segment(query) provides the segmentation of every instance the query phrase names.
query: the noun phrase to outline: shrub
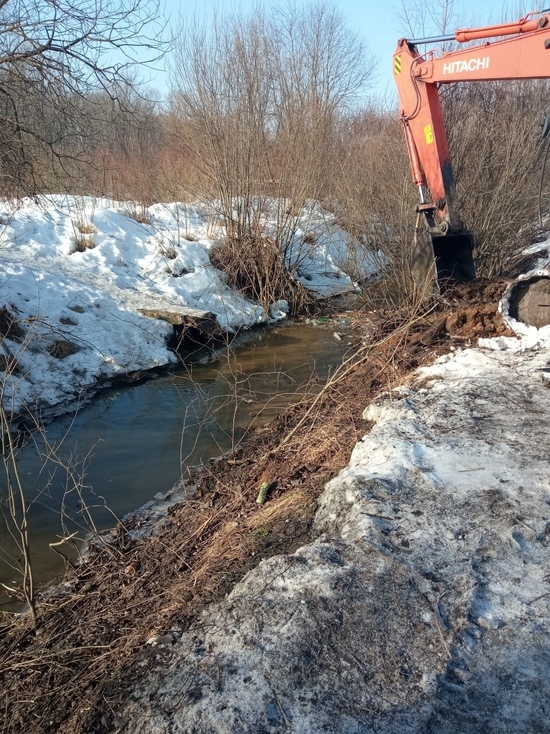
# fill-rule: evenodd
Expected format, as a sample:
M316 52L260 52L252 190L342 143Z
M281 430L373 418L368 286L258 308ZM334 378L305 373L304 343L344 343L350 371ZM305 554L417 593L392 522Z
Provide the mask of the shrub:
M504 273L521 249L527 244L533 233L533 226L537 218L541 152L540 125L550 106L550 87L545 80L529 80L512 82L491 82L465 85L454 85L443 93L442 100L456 180L458 201L465 224L475 235L477 248L478 274L488 278Z
M268 312L271 305L279 300L288 301L292 316L308 310L314 299L288 269L278 247L272 239L265 237L258 238L246 237L239 239L228 237L210 251L210 258L213 265L224 272L228 285L239 290L245 297L257 302Z
M89 249L94 249L95 245L93 238L85 235L76 235L73 239L74 248L72 252L78 252L82 253Z

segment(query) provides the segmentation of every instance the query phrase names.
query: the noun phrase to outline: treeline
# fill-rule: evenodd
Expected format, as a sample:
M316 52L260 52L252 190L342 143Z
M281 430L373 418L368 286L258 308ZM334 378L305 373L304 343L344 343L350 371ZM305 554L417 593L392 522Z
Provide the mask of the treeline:
M308 199L322 201L366 249L382 249L389 259L396 293L410 293L408 267L417 201L400 124L393 106L366 100L376 67L363 44L334 9L318 4L216 16L208 25L192 23L183 27L170 51L171 87L167 100L158 100L138 86L123 65L102 64L85 34L76 64L71 56L76 19L66 26L58 56L51 60L46 43L60 31L52 26L33 62L17 57L19 46L0 32L0 118L0 194L8 198L45 192L66 192L131 200L144 209L155 201L203 199L216 200L230 246L243 249L266 239L263 227L265 208L275 202L277 227L268 234L283 256L294 239L295 214ZM463 220L477 235L481 275L495 275L507 267L537 215L542 146L538 126L549 108L550 95L547 81L456 85L441 89ZM131 11L153 19L150 4L127 1L124 17L128 26ZM98 36L113 19L97 14L85 16ZM120 4L105 0L99 11L120 11ZM65 11L88 6L83 0L65 2ZM137 42L145 27L134 22L132 40ZM24 5L7 2L0 12Z

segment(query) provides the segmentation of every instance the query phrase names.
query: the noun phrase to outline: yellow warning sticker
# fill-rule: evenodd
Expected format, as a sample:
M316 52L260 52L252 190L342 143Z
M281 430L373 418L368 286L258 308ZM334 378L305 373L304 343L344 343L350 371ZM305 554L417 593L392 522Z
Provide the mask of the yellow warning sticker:
M394 71L395 75L397 75L401 73L401 57L402 56L398 55L394 57Z
M429 124L424 127L425 140L428 145L434 142L434 139L433 132L431 124Z

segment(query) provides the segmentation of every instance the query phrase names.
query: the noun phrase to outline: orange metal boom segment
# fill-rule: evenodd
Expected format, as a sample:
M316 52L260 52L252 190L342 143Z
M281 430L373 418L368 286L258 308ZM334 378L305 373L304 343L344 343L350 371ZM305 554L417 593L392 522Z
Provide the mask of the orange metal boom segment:
M530 32L544 27L547 22L547 16L535 17L539 14L534 12L515 22L488 26L470 29L462 29L455 31L455 38L457 42L464 43L482 39Z
M474 29L463 29L450 36L435 40L454 39L461 43L496 37L509 36L495 41L481 43L446 53L431 51L421 56L415 43L427 43L430 39L415 41L401 39L394 54L394 78L398 89L400 116L404 129L414 182L418 188L420 197L419 211L426 216L429 234L440 236L463 232L463 225L456 202L454 179L438 90L440 84L460 82L550 77L550 16L532 14L516 22ZM431 201L427 200L429 189Z

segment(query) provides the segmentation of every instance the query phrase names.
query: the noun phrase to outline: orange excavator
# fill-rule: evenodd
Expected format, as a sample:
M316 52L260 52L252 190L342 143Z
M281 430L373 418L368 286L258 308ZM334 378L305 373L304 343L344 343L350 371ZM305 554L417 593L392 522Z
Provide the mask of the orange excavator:
M440 85L461 82L550 77L550 10L530 13L516 22L476 28L458 30L452 34L429 38L399 40L393 59L393 74L398 89L400 116L405 135L414 182L419 189L420 203L417 209L419 220L424 220L424 226L417 232L412 267L413 278L420 286L436 278L439 284L466 282L476 277L473 234L465 229L456 200L455 184L438 90ZM417 49L419 45L449 42L468 45L449 52L428 51L422 55Z

